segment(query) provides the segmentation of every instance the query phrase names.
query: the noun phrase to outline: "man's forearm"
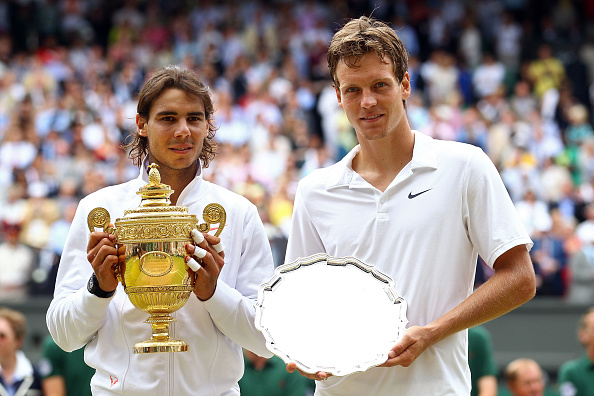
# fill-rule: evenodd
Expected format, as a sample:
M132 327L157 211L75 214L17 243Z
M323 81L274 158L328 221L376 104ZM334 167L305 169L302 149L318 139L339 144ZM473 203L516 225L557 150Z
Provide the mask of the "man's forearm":
M457 332L480 324L496 318L518 307L533 298L535 294L535 277L533 267L527 250L523 244L515 247L504 253L496 261L494 267L495 272L491 278L481 286L464 301L441 317L426 326L432 332L433 344Z
M87 344L90 339L94 336L105 320L108 308L111 298L100 298L89 293L85 287L69 295L58 295L51 303L47 313L46 320L49 331L57 345L64 350L70 352L80 348Z

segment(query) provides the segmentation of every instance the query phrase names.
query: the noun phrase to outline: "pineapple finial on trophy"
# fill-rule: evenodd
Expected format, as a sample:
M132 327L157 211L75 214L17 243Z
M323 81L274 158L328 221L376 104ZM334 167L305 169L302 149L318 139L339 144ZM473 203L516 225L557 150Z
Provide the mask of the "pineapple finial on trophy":
M150 170L149 171L149 184L153 185L157 185L161 183L161 179L160 174L158 170L158 165L155 163L153 163L149 165Z
M141 207L169 206L171 203L169 197L174 191L169 185L161 183L161 177L158 168L159 166L155 163L151 163L149 166L149 183L137 191L137 194L142 195Z

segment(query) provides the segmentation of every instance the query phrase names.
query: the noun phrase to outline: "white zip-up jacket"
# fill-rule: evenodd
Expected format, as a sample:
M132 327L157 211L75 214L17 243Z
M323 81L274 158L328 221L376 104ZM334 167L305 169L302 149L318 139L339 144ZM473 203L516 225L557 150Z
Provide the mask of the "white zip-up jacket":
M254 326L255 311L254 304L260 284L273 276L273 262L270 247L263 225L255 206L243 197L202 179L200 169L197 176L181 193L176 205L185 206L203 222L202 213L205 206L211 203L219 203L226 209L227 221L221 236L225 249L225 264L220 275L215 293L208 301L202 302L193 294L184 306L172 315L178 321L171 324L172 338L184 340L188 345L188 352L134 354L132 349L135 343L149 339L151 335L151 326L143 322L150 315L134 307L120 284L112 298L100 298L87 291L87 283L92 273L86 250L90 233L87 224L87 216L92 209L101 206L109 211L112 223L124 216L124 210L138 207L141 198L135 193L149 181L145 171L141 171L139 177L126 183L104 188L82 199L73 221L60 263L54 296L47 313L47 326L57 344L67 352L85 346L85 362L97 370L90 384L94 395L176 395L239 395L238 381L244 372L242 346L262 356L271 356L265 345L265 338Z

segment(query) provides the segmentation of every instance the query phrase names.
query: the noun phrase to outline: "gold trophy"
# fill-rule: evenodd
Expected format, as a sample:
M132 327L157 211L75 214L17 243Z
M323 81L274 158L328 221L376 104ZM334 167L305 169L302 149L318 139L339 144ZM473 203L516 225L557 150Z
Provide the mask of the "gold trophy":
M152 337L148 340L136 343L133 349L134 353L173 352L187 351L188 346L184 341L170 338L169 331L169 324L176 320L170 315L185 305L193 290L195 281L187 270L185 244L194 243L190 232L195 228L202 232L209 232L212 224L220 224L214 236L219 236L225 226L226 214L224 209L220 204L212 203L206 206L203 213L205 223L199 224L196 216L188 213L188 208L183 206L170 206L169 196L174 192L169 185L162 184L156 164L150 164L149 183L136 192L143 197L140 206L134 209L125 210L123 218L116 219L115 228L110 227L111 219L107 210L100 207L93 209L88 216L88 226L92 233L98 227L116 236L116 244L125 246L125 262L123 266L117 265L115 270L117 279L121 282L132 304L137 308L149 313L150 317L145 322L152 326Z

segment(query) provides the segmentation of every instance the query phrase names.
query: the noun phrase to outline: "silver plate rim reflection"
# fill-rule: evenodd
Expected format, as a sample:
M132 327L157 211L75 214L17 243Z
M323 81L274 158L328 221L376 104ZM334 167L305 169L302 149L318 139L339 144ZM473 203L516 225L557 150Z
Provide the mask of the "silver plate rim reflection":
M375 267L367 264L354 257L334 257L324 253L319 253L278 266L272 278L260 286L255 306L256 314L255 327L262 332L266 340L266 347L286 363L295 362L300 370L309 373L323 371L336 376L344 376L357 372L362 372L386 362L390 348L403 336L408 321L406 317L407 302L395 290L394 281ZM314 345L319 339L326 340L324 345L331 344L332 337L341 337L336 343L344 342L347 349L354 339L359 344L372 343L371 347L358 352L352 359L336 358L337 362L308 352L306 348L295 347L298 342L308 342L302 345ZM344 322L327 320L323 313L312 324L310 315L315 308L299 310L295 307L312 299L316 301L318 297L328 300L318 302L325 310L338 308L347 311L350 315L340 315L348 321L352 321L351 325L344 326ZM351 306L337 307L337 301L353 301L353 294L357 294L356 300L367 306L378 306L382 311L377 314L362 313L363 309L351 311ZM348 285L328 280L328 274L332 274L331 279L351 282L355 281L364 283L368 292L358 293L352 292L348 295ZM373 328L373 319L384 316L381 320L382 331L364 334L356 331L363 325ZM300 337L292 337L293 327L290 335L286 327L288 319L293 325L302 323L303 328L294 330ZM299 290L299 295L287 294L290 286L292 290ZM311 284L319 285L322 281L326 287L316 287ZM367 323L360 323L362 316ZM278 310L286 305L287 310Z

